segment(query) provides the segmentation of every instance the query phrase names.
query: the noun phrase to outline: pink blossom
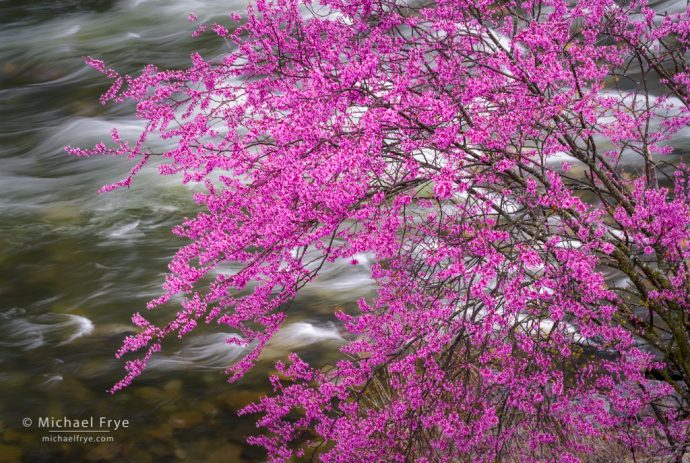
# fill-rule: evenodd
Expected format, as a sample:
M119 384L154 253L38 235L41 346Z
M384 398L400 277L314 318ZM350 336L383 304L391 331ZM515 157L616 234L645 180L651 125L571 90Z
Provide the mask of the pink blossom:
M667 156L690 122L689 80L685 62L690 44L690 19L686 13L659 14L638 1L616 4L609 0L500 2L439 1L413 7L378 0L328 1L310 15L311 4L290 0L252 2L232 33L220 23L211 27L233 46L228 55L213 60L194 52L188 70L162 70L149 65L138 76L123 76L91 57L87 63L114 81L102 102L133 100L145 128L136 140L123 141L117 132L91 149L67 148L71 154L127 156L134 164L128 177L102 190L128 187L153 154L146 147L164 143L159 171L197 185L198 214L173 229L186 242L172 258L162 295L147 304L150 310L181 298L180 310L159 326L135 314L138 333L125 339L117 357L140 355L125 362L126 375L112 390L129 386L170 336L186 336L203 321L237 333L228 341L249 348L228 370L231 382L239 379L257 362L263 349L287 318L286 307L324 266L371 255L375 295L357 302L357 311L335 315L350 340L342 348L343 357L324 370L292 354L271 379L274 394L246 407L241 413L257 413L261 434L248 441L265 448L271 462L287 461L314 451L323 462L406 461L470 461L579 462L605 448L620 449L622 459L677 458L688 442L690 337L687 327L690 304L690 177L687 167ZM552 160L560 153L574 158L582 170ZM228 273L227 262L241 270Z

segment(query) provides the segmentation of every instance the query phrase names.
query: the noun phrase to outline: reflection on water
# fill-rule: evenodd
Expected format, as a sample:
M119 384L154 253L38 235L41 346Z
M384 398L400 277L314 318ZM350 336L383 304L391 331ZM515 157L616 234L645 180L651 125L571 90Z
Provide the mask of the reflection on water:
M119 180L128 170L126 163L115 159L71 159L62 150L66 144L88 146L106 138L111 127L117 126L123 136L133 137L142 125L132 117L132 106L101 108L97 98L109 84L83 64L83 57L90 55L105 59L122 72L133 72L149 62L165 67L186 67L191 50L200 48L207 57L222 53L226 44L213 38L190 39L193 27L185 19L192 10L204 21L222 21L230 10L242 9L242 1L214 0L0 0L0 214L0 376L0 461L99 461L166 462L174 460L216 462L262 461L262 451L244 445L246 436L255 432L254 417L237 418L235 411L268 390L267 373L287 351L296 350L311 360L330 358L344 340L331 321L334 305L346 305L368 291L367 267L335 266L295 304L286 328L271 342L259 367L238 384L228 385L222 372L242 351L225 341L234 334L207 330L182 341L169 343L135 385L112 397L105 391L122 376L122 364L112 357L123 337L134 332L129 317L159 293L169 258L182 243L168 232L173 225L196 211L188 190L170 178L158 178L154 167L144 171L130 190L97 195L98 187ZM44 443L36 422L41 416L78 418L91 416L130 420L130 428L112 432L116 442L104 444ZM168 319L175 307L170 305L151 318ZM35 426L24 428L21 419L32 418Z

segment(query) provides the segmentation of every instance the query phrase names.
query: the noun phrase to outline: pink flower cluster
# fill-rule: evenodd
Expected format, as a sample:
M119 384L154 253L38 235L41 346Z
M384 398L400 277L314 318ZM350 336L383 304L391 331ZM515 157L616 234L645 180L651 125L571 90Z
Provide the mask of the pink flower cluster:
M121 76L94 58L88 64L115 80L103 101L133 99L147 127L133 145L113 134L114 147L69 148L74 155L123 155L137 161L130 176L113 187L127 186L153 154L162 155L161 175L180 174L183 181L206 185L195 198L203 210L173 230L187 241L172 260L163 295L149 304L151 310L181 295L181 308L166 326L155 327L138 314L134 320L142 332L126 339L117 356L144 350L143 356L127 363L128 375L113 390L128 386L169 335L183 336L202 322L229 326L241 336L230 341L252 347L229 371L234 381L250 369L286 317L290 301L328 262L356 262L356 254L373 254L376 297L360 301L358 313L337 313L350 338L342 359L329 369L315 369L293 354L272 379L276 394L244 409L243 413L262 413L257 425L266 432L250 441L265 447L274 463L312 452L325 462L403 461L430 462L578 462L614 448L633 457L651 455L678 462L687 444L690 406L690 188L687 169L668 155L690 120L687 56L690 39L690 15L653 12L644 2L538 0L401 2L393 0L327 0L316 4L294 0L258 0L230 24L210 27L235 47L227 56L209 62L196 53L188 70L163 71L149 65L138 77ZM172 146L162 153L152 153L146 146L157 137ZM232 274L218 270L229 261L242 267Z

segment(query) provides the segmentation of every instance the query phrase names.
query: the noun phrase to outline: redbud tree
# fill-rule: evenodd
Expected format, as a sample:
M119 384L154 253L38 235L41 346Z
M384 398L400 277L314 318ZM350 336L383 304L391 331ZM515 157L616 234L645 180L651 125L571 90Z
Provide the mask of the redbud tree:
M200 25L196 33L216 33L231 45L227 54L208 60L196 53L188 70L164 70L149 65L137 76L121 75L94 57L88 63L115 81L102 102L135 100L137 116L147 123L138 140L123 140L113 131L113 142L88 149L68 148L73 154L126 156L134 163L129 177L103 190L129 186L137 172L155 156L162 158L159 171L201 186L195 197L201 211L173 230L187 242L172 259L162 297L149 302L149 310L180 299L179 310L160 326L137 314L132 318L140 333L126 338L117 356L128 356L126 376L112 391L128 386L169 336L184 336L201 323L228 326L239 335L227 341L245 346L244 356L227 370L233 382L249 370L284 321L295 294L333 261L356 263L358 254L371 256L375 297L359 300L358 312L335 311L348 337L341 360L326 368L311 366L293 353L271 380L275 393L240 411L259 414L260 434L249 439L267 450L271 462L310 457L326 462L544 462L681 460L689 441L690 383L690 183L678 152L690 119L690 74L687 68L690 22L688 12L667 13L649 8L644 1L582 0L447 0L408 2L397 0L257 0L225 24ZM168 148L155 151L162 139Z

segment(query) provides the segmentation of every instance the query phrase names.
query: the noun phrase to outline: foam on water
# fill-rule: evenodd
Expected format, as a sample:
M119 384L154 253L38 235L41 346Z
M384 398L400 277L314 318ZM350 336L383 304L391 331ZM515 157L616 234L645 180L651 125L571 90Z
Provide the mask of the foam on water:
M191 337L186 340L185 345L171 356L161 355L154 356L149 363L149 368L161 370L206 369L223 369L229 366L246 350L242 346L227 343L229 339L239 337L238 335L229 333L216 333Z
M307 322L295 322L286 326L278 332L270 342L270 345L275 348L280 348L288 351L301 348L311 344L328 341L340 343L345 341L339 332L335 324L331 322L319 325Z
M116 226L112 228L106 232L106 236L112 239L132 240L135 238L139 238L145 236L143 232L138 229L140 222L138 219L137 221L130 223Z
M183 347L171 355L154 355L149 363L149 368L160 370L210 369L226 369L251 348L228 343L229 338L239 339L238 334L226 333L213 333L215 334L193 335L185 339ZM284 326L268 343L262 354L262 359L271 361L285 356L290 352L312 345L320 343L329 343L340 344L345 342L334 323L319 324L308 322L296 322Z
M89 319L79 315L70 314L49 313L36 316L27 316L12 318L3 324L2 331L3 335L0 341L0 346L7 348L20 348L24 350L32 350L44 346L59 346L70 343L83 336L91 334L94 329L94 323Z
M352 257L357 263L353 265L347 261L342 259L335 262L328 262L323 266L316 279L308 284L304 289L305 293L314 292L321 292L325 291L346 294L353 296L353 290L355 295L360 295L371 291L374 287L374 282L371 277L371 266L373 259L373 254L358 253ZM309 257L305 258L308 262Z
M317 323L305 321L292 323L285 326L270 340L262 353L262 359L273 362L273 361L284 358L288 353L309 347L314 346L314 348L322 351L330 345L331 347L343 344L345 340L341 335L337 327L332 322L322 323Z

